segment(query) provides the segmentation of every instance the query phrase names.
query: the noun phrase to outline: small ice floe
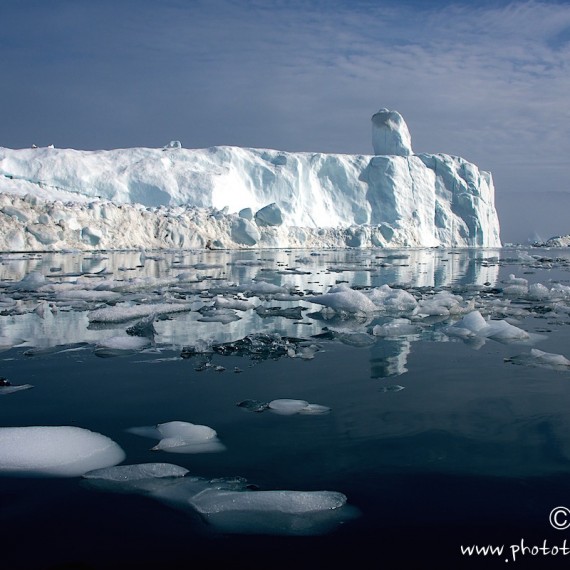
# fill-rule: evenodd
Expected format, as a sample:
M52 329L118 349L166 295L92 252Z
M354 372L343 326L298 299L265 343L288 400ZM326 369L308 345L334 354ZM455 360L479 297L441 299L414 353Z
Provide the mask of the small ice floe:
M319 535L332 531L341 524L360 515L359 511L348 503L347 498L343 493L332 491L261 490L239 477L214 479L209 480L191 476L182 468L167 464L129 465L120 470L104 469L86 474L85 482L100 490L144 494L170 506L188 512L196 523L204 523L211 531L236 534L295 535Z
M529 353L521 354L505 359L508 362L521 365L528 366L542 367L554 370L570 370L570 360L559 354L549 353L536 349L531 349Z
M394 337L416 335L419 331L419 327L411 322L409 319L403 318L396 318L391 321L382 325L375 325L372 330L372 334L375 336L386 337Z
M525 296L528 294L529 290L528 280L523 278L517 278L514 274L510 274L508 278L501 282L506 286L503 289L503 294L508 296L519 297Z
M211 345L211 350L216 353L225 356L246 356L252 359L257 360L277 359L281 357L289 356L290 350L296 350L301 343L300 339L296 339L288 337L282 337L277 334L270 334L259 333L249 335L239 340L218 344Z
M448 291L439 291L430 298L422 299L419 303L413 314L421 317L457 315L473 311L474 307L474 301L465 302L461 296L452 294Z
M210 307L205 307L199 310L202 316L196 320L200 322L218 322L222 324L228 324L236 321L241 319L236 312L231 309L222 308L218 309Z
M248 411L259 413L268 410L280 415L294 415L298 414L313 415L323 415L331 412L331 408L318 404L311 404L305 400L287 399L278 399L267 403L256 400L245 400L235 404L239 407Z
M238 402L236 405L241 408L248 411L258 413L265 411L269 408L269 403L256 400L248 399Z
M125 465L97 469L86 473L84 477L90 479L99 479L111 481L131 481L149 478L178 477L182 477L189 473L187 469L176 465L165 463L149 463L145 464Z
M344 284L342 284L331 287L327 293L320 295L308 295L302 298L305 301L322 305L331 309L336 312L357 313L371 313L378 310L377 306L368 296L361 292L353 289Z
M372 289L366 293L368 297L378 308L392 312L407 312L412 311L416 308L418 303L414 296L402 289L392 288L386 284L382 286Z
M298 358L304 360L310 360L314 359L316 353L322 350L321 349L320 345L311 343L299 343L297 344L291 344L287 351L287 355L291 358Z
M275 295L281 293L288 293L289 291L284 287L278 286L268 282L264 281L253 281L249 284L244 284L237 287L237 290L244 293L249 296L249 295L256 296L263 296L265 297Z
M105 323L118 323L141 318L146 317L152 314L158 315L169 314L180 312L188 312L192 310L192 304L188 303L152 303L154 304L133 305L116 305L95 310L88 313L88 318L90 322Z
M220 441L215 430L207 426L194 424L182 421L171 421L154 426L129 428L127 431L134 434L159 440L158 444L151 449L154 451L164 451L172 453L204 453L224 451L226 448Z
M113 440L101 434L77 427L59 426L35 426L31 427L12 427L0 428L0 475L73 477L82 475L90 470L113 466L124 460L126 454Z
M505 320L494 320L486 321L479 311L472 311L452 326L446 328L444 333L450 336L458 336L462 338L466 338L475 336L485 338L490 338L494 340L505 342L520 341L525 341L531 338L527 332L509 323Z
M305 400L287 399L277 399L269 402L268 409L273 412L280 415L293 415L297 414L318 415L327 414L332 410L325 406L317 404L311 404Z
M98 357L110 357L131 354L142 350L150 346L151 342L148 338L128 335L117 335L99 342L96 346L94 352Z
M235 310L244 311L255 308L255 304L248 300L232 298L229 298L221 296L217 296L214 300L214 307L217 309L231 309Z
M33 387L33 385L29 384L16 385L12 385L10 381L3 377L0 377L0 395L6 395L20 391L29 389Z
M258 306L255 310L256 314L262 318L273 317L282 317L294 320L298 320L302 319L302 315L303 307L290 307L286 308L278 307L268 307Z

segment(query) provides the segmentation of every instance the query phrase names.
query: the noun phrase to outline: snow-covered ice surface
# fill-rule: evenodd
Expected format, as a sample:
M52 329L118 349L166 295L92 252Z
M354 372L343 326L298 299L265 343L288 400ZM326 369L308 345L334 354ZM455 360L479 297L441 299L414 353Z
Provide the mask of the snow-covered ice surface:
M400 113L384 109L372 116L374 156L287 152L223 146L204 149L164 148L160 149L140 148L99 151L48 148L0 149L0 251L25 251L73 249L83 250L194 247L236 248L243 247L328 247L474 246L495 247L500 245L499 223L494 203L494 188L491 174L461 158L444 154L413 154L410 133Z
M518 535L522 526L543 530L545 505L563 504L567 495L570 434L570 254L567 249L473 248L342 249L249 251L191 250L1 254L0 259L0 390L0 433L8 434L0 451L0 470L18 467L2 478L0 520L12 529L4 558L30 567L63 564L68 556L58 537L65 535L80 560L103 568L105 553L94 552L88 537L98 536L126 567L175 567L189 559L202 561L255 556L264 563L278 551L286 566L319 567L318 562L353 561L355 551L377 555L379 540L387 554L404 534L421 530L422 548L437 560L433 544L455 550L467 531L497 523ZM74 432L96 434L123 450L121 458L86 466L95 451L87 442L72 448L64 438ZM29 478L47 468L61 470L69 451L82 465L65 477ZM42 438L60 428L69 431L44 444ZM24 549L31 536L42 548ZM510 515L509 506L522 504L525 508Z

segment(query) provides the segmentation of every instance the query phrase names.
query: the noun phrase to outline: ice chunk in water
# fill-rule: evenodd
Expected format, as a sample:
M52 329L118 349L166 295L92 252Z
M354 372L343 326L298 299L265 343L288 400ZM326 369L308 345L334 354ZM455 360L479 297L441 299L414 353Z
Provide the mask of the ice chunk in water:
M0 396L9 394L14 393L20 391L29 389L33 387L33 385L29 384L25 384L21 385L0 385Z
M302 409L306 408L309 404L309 402L303 400L289 399L277 399L269 402L269 409L274 412L278 414L285 415L291 415L299 413Z
M331 409L325 406L318 404L309 404L306 400L286 399L277 399L269 402L268 407L272 412L282 415L291 415L298 414L317 415L329 413Z
M182 421L173 421L159 424L155 427L137 427L126 430L131 433L160 440L157 445L152 448L155 452L160 450L173 453L203 453L224 451L225 447L219 440L215 430L207 426L194 424Z
M293 491L289 490L267 491L232 491L207 489L191 498L189 502L205 519L210 525L220 531L228 533L252 534L293 535L309 535L324 534L347 519L356 516L356 512L347 505L347 497L341 493L328 491Z
M536 349L531 349L530 353L518 355L506 360L516 364L541 367L556 370L566 370L570 369L570 360L559 354L549 353Z
M343 284L337 286L331 287L327 293L320 295L313 295L305 296L302 300L326 306L337 312L358 313L370 313L378 310L377 305L366 295Z
M489 321L487 328L482 331L485 336L492 339L505 341L516 340L526 340L530 338L530 335L525 331L509 323L505 320Z
M229 491L213 489L208 489L193 497L190 502L199 513L206 514L212 514L231 511L251 511L266 512L277 511L292 514L301 514L336 509L347 503L347 497L341 493L326 491L317 491L309 492L280 490L276 491L257 491L249 492Z
M208 480L189 476L184 468L167 464L128 465L117 469L102 469L85 475L89 484L103 490L141 493L152 497L168 505L193 514L199 513L200 518L193 517L195 521L206 522L210 528L218 531L243 534L308 535L322 534L331 530L338 525L359 515L357 509L348 505L346 496L342 493L329 491L297 491L287 490L253 491L244 478L234 477Z
M187 469L176 465L165 463L146 463L148 464L125 465L93 470L86 473L84 477L90 479L97 479L120 482L142 480L140 479L173 477L182 477L188 473Z
M465 316L453 326L457 327L467 329L475 333L482 331L487 327L487 321L483 317L479 311L473 311Z
M89 471L115 465L124 460L126 454L113 440L101 434L77 427L59 426L34 426L30 427L12 427L0 428L0 474L26 476L49 476L68 477L79 476Z
M95 349L95 355L103 357L115 356L127 353L140 351L152 344L148 338L128 335L117 335L99 342Z
M480 337L489 338L500 341L528 340L531 336L525 331L509 323L505 320L500 320L486 321L478 311L473 311L465 316L453 326L446 329L446 333L455 336L468 336L462 333L466 330Z

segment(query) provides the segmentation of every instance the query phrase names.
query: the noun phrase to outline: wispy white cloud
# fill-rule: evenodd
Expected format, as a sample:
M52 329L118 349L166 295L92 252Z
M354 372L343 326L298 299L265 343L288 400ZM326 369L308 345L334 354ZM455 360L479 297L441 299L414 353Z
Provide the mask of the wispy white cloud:
M503 189L567 189L570 119L570 4L548 1L460 3L353 0L308 1L223 0L103 1L95 3L58 1L19 18L19 25L11 26L3 52L8 56L7 71L15 78L11 94L0 95L1 107L23 105L11 113L0 142L10 147L14 132L30 140L34 129L49 131L65 145L90 147L163 144L171 138L181 138L186 146L229 144L334 152L371 153L369 118L380 106L401 110L411 127L415 150L460 154L492 171ZM32 110L35 100L42 112Z

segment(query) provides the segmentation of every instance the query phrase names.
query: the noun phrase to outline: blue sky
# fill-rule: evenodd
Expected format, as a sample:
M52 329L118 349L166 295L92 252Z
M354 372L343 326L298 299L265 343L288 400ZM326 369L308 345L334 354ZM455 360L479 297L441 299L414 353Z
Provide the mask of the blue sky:
M546 1L482 2L351 0L97 0L2 0L0 7L0 49L2 81L0 92L0 146L19 148L34 144L89 149L141 146L159 147L176 138L189 148L223 144L288 150L371 154L370 116L382 106L400 111L408 122L415 152L444 152L461 156L492 172L498 192L568 191L570 136L570 3Z

